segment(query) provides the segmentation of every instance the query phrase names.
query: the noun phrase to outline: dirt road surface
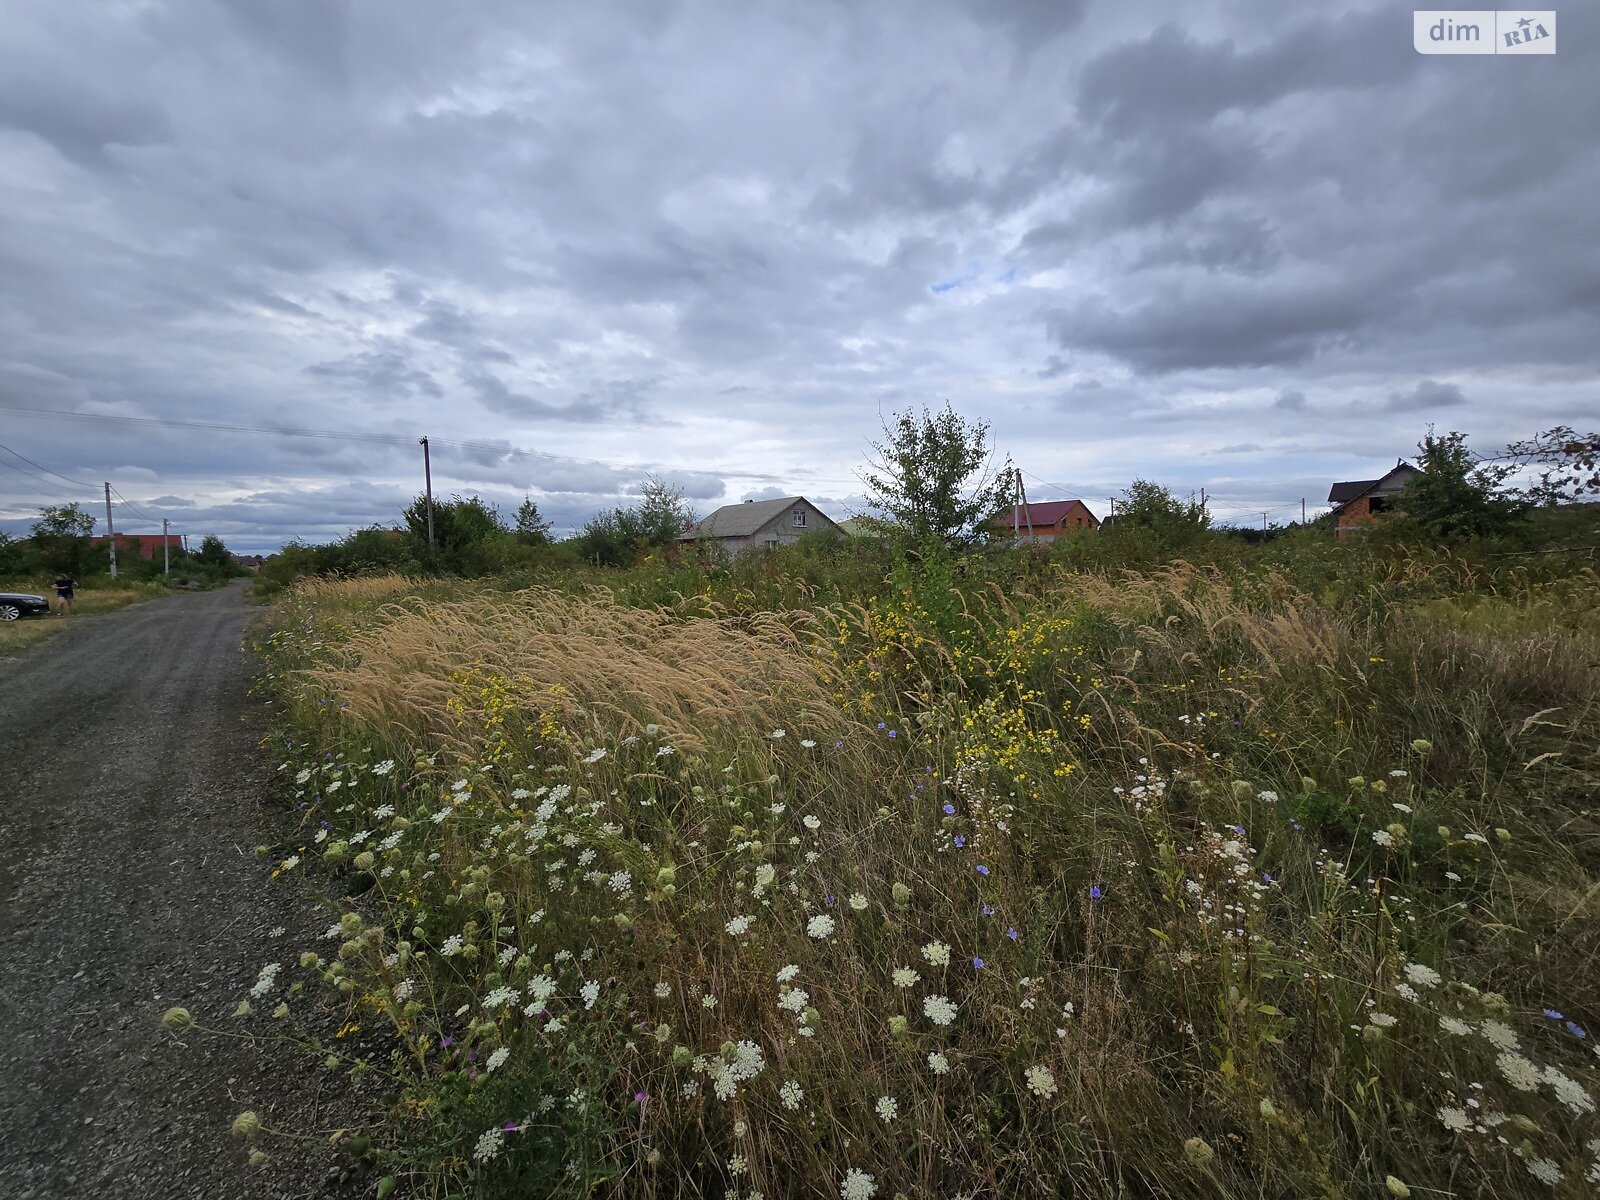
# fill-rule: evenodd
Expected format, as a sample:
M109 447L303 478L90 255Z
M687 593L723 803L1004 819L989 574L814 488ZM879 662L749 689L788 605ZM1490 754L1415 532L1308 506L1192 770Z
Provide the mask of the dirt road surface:
M345 1193L331 1159L290 1151L255 1169L228 1130L235 1114L252 1107L272 1126L314 1130L334 1125L344 1083L297 1058L259 1054L245 1042L189 1034L180 1045L159 1026L168 1006L184 1004L204 1023L223 1026L266 962L290 959L327 924L327 911L311 895L267 879L269 863L254 857L257 842L276 841L273 816L263 808L265 772L257 747L259 713L247 697L247 661L240 640L253 611L236 583L221 591L165 598L103 616L73 618L67 631L0 664L0 1076L0 1195L19 1200L311 1197Z

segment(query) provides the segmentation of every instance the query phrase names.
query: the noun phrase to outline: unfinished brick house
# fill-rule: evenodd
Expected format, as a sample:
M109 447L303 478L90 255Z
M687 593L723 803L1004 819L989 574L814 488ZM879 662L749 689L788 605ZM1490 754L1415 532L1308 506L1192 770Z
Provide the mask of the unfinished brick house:
M1332 485L1328 498L1336 524L1336 534L1342 536L1362 527L1372 525L1383 513L1397 511L1394 507L1395 500L1408 484L1422 472L1400 459L1392 470L1377 479L1338 482Z

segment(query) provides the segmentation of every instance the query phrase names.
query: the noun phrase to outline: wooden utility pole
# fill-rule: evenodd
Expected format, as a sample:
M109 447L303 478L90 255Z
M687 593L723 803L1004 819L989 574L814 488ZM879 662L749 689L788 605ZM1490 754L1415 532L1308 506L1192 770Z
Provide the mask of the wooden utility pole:
M163 552L164 574L170 574L169 531L169 519L163 518Z
M1306 499L1302 498L1301 502L1302 514L1302 519L1301 523L1303 527L1306 523Z
M433 501L431 487L431 466L429 440L427 437L421 437L420 442L424 452L425 486L425 495L428 547L430 555L435 551Z
M107 480L104 485L107 532L107 540L109 548L109 570L111 578L116 578L118 574L118 569L111 497L111 485Z

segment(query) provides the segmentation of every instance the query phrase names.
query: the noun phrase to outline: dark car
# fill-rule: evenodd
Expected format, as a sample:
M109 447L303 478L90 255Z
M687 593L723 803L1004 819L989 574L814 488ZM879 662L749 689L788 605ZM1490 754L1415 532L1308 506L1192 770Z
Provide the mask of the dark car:
M51 611L49 601L43 596L35 594L0 592L0 622L13 621L26 616L47 614Z

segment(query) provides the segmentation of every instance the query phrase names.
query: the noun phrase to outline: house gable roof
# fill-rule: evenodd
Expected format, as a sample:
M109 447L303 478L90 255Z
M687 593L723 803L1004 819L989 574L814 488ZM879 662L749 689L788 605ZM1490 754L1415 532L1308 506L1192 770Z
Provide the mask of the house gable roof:
M1377 479L1337 482L1330 488L1328 503L1337 508L1369 494L1399 490L1410 478L1422 473L1419 469L1401 460L1387 473Z
M831 527L835 523L802 495L782 498L726 505L716 510L680 535L680 539L689 541L713 538L749 537L760 531L798 504L804 505L809 512L814 513Z
M1080 499L1032 503L1014 506L1012 511L995 518L991 523L991 528L1012 528L1014 519L1021 526L1053 527L1058 525L1072 513L1079 511L1098 524L1098 519Z

